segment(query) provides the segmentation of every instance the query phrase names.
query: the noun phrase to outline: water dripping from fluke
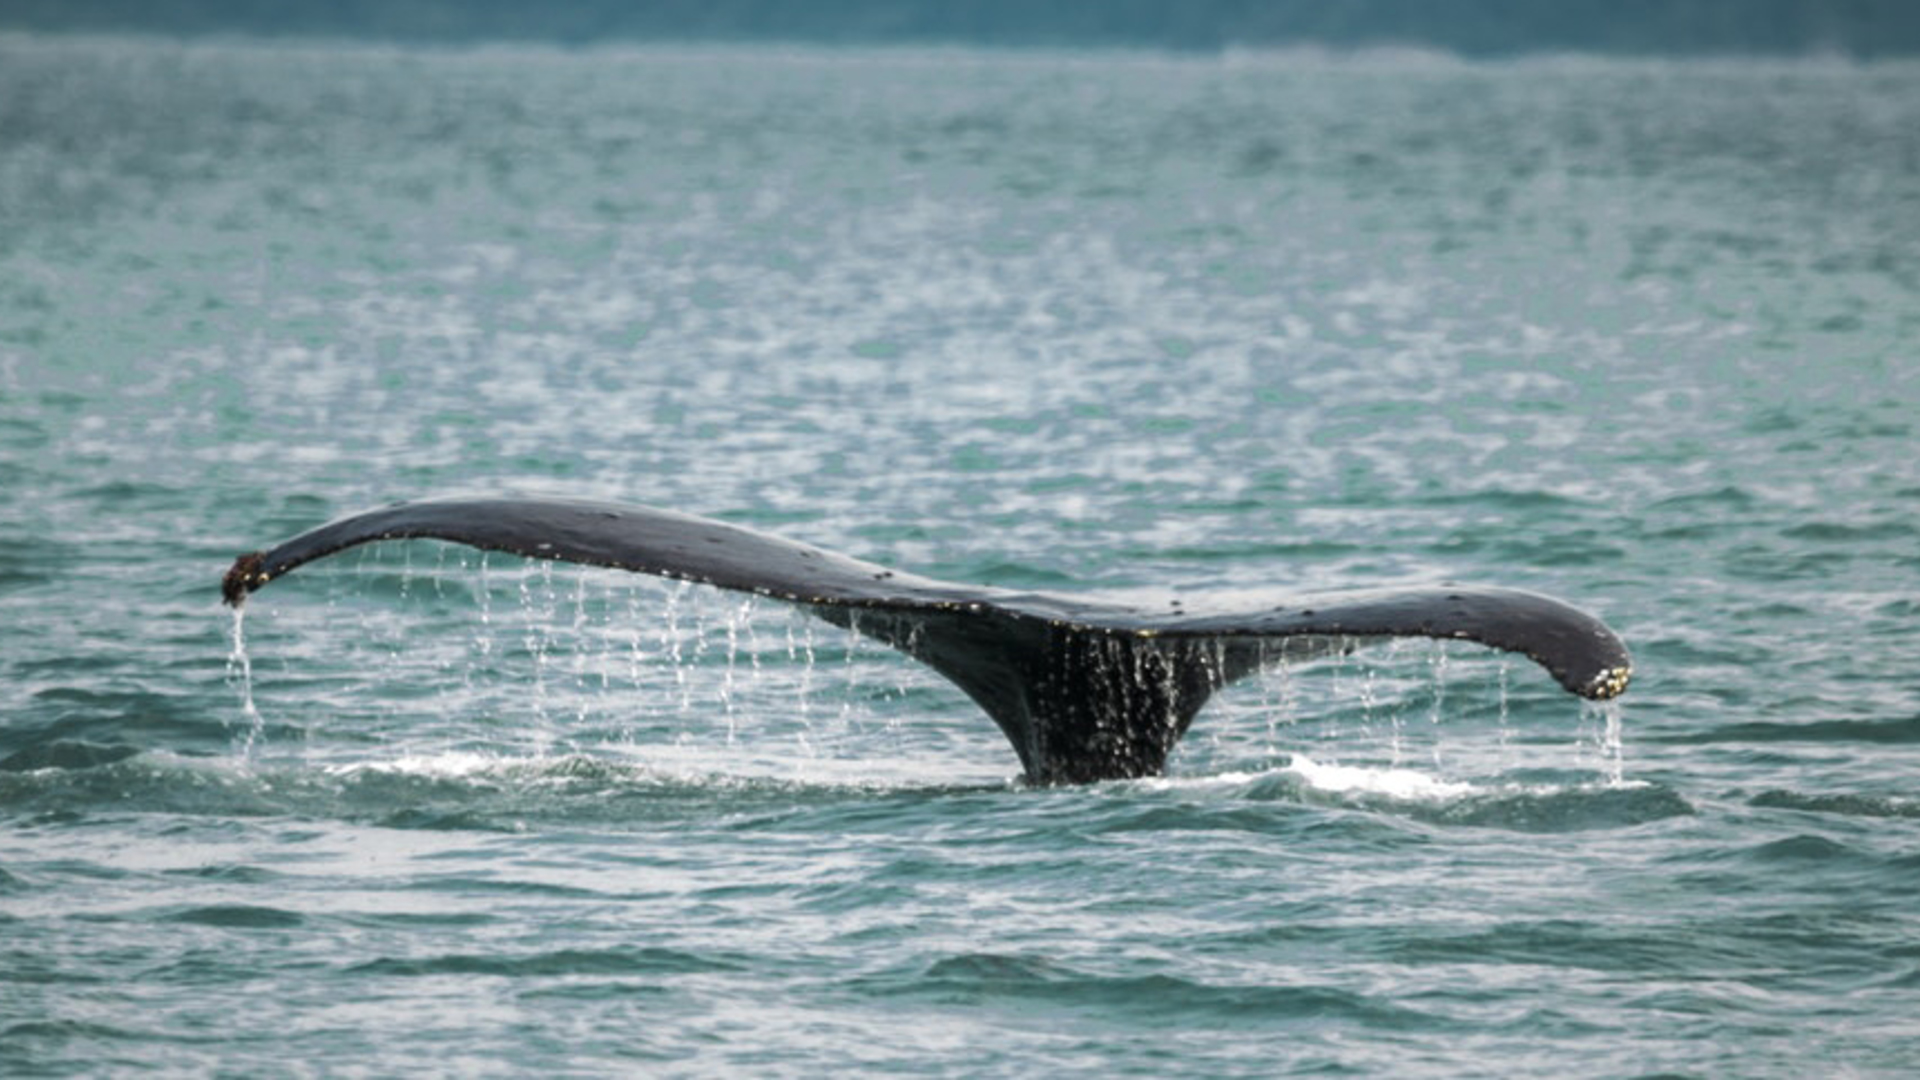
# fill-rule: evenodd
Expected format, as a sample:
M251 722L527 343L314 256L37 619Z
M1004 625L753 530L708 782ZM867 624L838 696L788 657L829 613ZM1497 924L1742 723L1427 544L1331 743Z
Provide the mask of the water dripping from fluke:
M1566 691L1588 699L1612 698L1625 691L1632 666L1624 645L1601 621L1558 600L1513 589L1456 586L1360 590L1301 597L1231 597L1147 606L951 583L892 570L724 522L641 506L549 499L463 499L400 504L343 519L237 560L223 581L223 594L236 608L254 591L314 559L374 541L428 537L545 561L564 560L662 576L778 599L899 650L939 672L975 701L1003 731L1033 784L1075 783L1156 775L1212 693L1276 660L1301 661L1337 654L1357 645L1407 636L1470 641L1533 659ZM679 647L672 601L664 614L676 661Z
M251 658L246 643L243 607L235 606L232 611L229 636L231 645L227 663L228 682L238 687L241 697L241 712L247 728L240 738L239 755L243 760L251 760L258 741L264 732L264 719L256 704Z
M1624 782L1624 733L1622 704L1617 698L1603 701L1582 702L1582 711L1597 716L1599 724L1596 747L1608 784L1618 787Z

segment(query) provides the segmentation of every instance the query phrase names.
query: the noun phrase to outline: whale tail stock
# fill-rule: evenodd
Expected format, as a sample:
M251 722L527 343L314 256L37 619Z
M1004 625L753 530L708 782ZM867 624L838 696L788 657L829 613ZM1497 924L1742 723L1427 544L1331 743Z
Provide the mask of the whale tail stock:
M312 560L371 541L431 538L540 559L571 561L698 582L779 599L894 647L935 669L980 705L1012 743L1030 781L1051 784L1156 775L1213 691L1270 663L1329 655L1370 639L1411 636L1466 640L1529 656L1570 693L1601 700L1625 692L1632 668L1624 644L1599 620L1552 598L1509 589L1450 587L1356 591L1298 596L1284 603L1166 613L1089 600L949 583L908 574L716 520L634 505L550 499L460 499L403 503L341 519L236 560L221 583L225 602L238 607L250 593Z

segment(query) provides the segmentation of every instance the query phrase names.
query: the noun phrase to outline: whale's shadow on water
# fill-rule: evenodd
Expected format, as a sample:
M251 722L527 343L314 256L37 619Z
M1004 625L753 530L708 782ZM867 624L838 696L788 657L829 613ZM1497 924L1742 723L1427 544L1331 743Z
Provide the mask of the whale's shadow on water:
M1568 692L1596 701L1624 692L1632 667L1625 645L1599 620L1555 599L1516 590L1455 585L1310 594L1274 601L1178 602L1163 610L1056 595L955 584L905 573L712 519L632 505L549 499L479 499L405 503L341 519L235 561L223 580L223 597L236 608L251 593L310 561L368 542L421 538L442 540L539 559L571 561L697 582L777 599L900 650L942 674L982 707L1011 742L1029 782L1042 785L1156 776L1213 692L1270 665L1342 654L1368 642L1407 637L1466 640L1530 657Z

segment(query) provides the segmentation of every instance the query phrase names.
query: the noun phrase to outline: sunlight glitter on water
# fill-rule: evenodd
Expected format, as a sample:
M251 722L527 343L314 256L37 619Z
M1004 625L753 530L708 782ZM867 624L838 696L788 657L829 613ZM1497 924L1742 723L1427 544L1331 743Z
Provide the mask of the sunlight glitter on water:
M156 1060L182 1072L540 1070L930 1074L1056 1072L1906 1076L1914 1005L1915 515L1915 68L1588 61L1425 66L1348 56L1235 67L1206 59L657 50L636 56L0 38L7 140L0 152L0 848L7 922L0 1072L92 1074ZM1034 790L976 705L899 657L767 607L460 556L377 559L278 587L239 624L218 611L213 582L232 553L392 499L498 492L626 499L726 517L905 569L1020 588L1288 589L1476 579L1561 594L1613 622L1644 665L1630 716L1581 709L1524 659L1382 648L1297 665L1213 697L1165 779Z

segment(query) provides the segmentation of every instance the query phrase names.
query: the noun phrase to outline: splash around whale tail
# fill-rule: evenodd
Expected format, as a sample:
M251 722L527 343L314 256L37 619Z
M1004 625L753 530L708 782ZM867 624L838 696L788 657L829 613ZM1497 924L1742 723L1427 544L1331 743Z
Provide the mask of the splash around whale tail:
M1532 593L1496 588L1439 587L1323 593L1233 610L1152 612L1125 605L943 582L893 570L717 520L635 505L524 498L438 500L404 503L347 517L236 560L221 585L226 602L238 607L250 593L315 559L368 542L426 537L538 559L571 561L697 582L783 600L901 650L943 674L979 704L1010 740L1031 782L1051 784L1156 775L1212 692L1271 663L1328 655L1372 639L1413 636L1466 640L1525 655L1540 665L1567 691L1589 699L1608 699L1625 691L1632 667L1625 645L1601 621L1562 602Z

